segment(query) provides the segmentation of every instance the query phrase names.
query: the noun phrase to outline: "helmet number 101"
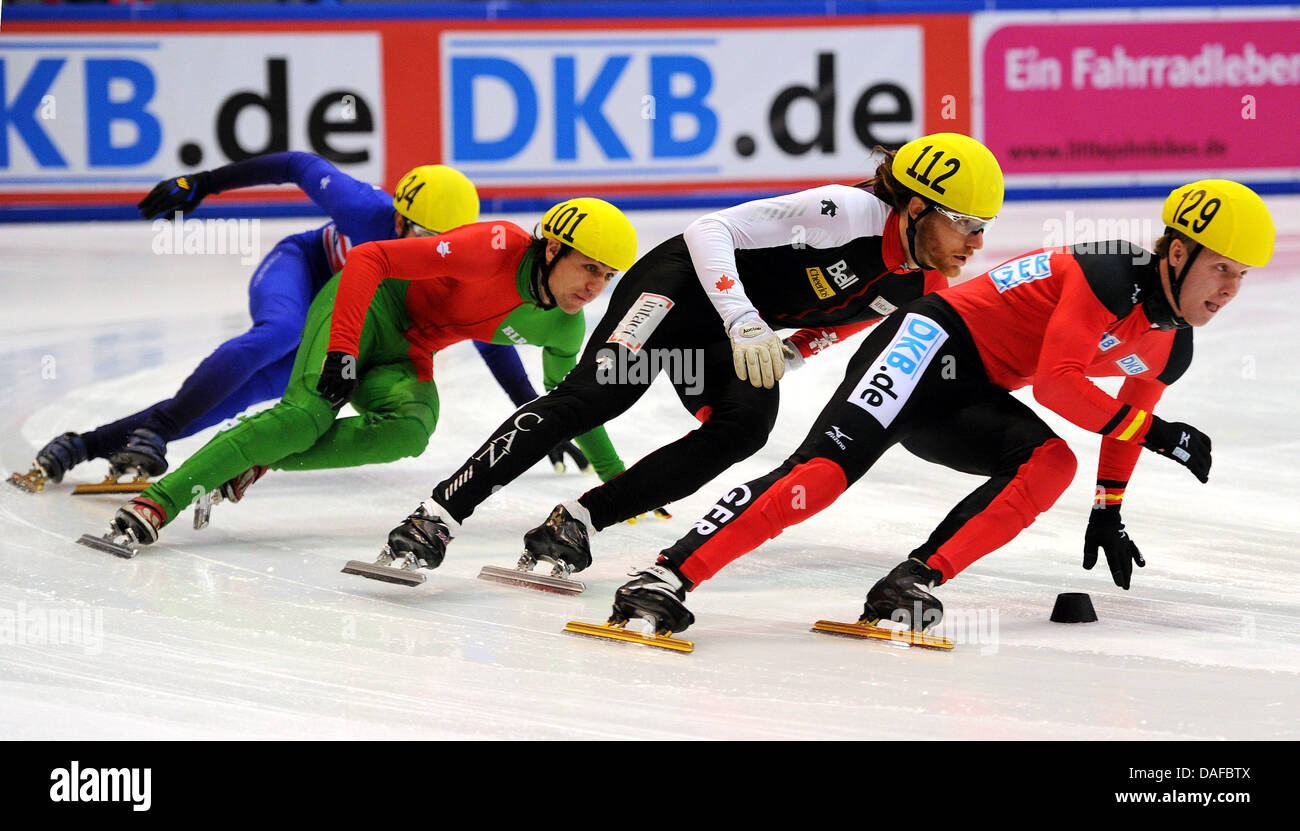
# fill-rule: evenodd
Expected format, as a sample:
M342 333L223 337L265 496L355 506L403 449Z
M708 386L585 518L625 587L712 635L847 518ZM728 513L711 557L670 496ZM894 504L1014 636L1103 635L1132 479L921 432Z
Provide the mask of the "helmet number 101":
M544 228L544 230L555 235L571 245L575 242L573 235L579 224L589 215L584 212L580 212L577 206L568 206L555 214Z

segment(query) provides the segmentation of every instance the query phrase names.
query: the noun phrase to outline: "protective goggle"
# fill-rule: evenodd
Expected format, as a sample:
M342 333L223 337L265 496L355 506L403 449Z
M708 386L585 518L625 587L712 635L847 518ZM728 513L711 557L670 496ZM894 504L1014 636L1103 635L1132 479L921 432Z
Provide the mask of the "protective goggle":
M410 235L414 237L429 237L439 235L439 232L430 229L418 224L406 217L406 224L410 231Z
M983 218L971 216L951 211L937 204L933 204L934 210L949 219L960 233L964 235L981 234L991 226L997 217Z

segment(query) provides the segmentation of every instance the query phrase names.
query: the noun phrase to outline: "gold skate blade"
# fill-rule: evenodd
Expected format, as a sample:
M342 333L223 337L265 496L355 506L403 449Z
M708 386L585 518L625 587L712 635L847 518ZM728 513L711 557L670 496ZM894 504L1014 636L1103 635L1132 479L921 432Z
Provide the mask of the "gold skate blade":
M522 571L517 569L492 566L484 566L478 575L479 579L538 590L572 596L582 593L585 589L585 584L579 581Z
M77 485L72 491L72 495L114 494L125 493L131 494L143 492L152 484L146 476L138 477L128 482L122 482L110 474L101 483Z
M929 648L944 649L952 649L956 644L950 639L907 629L892 629L861 623L850 623L820 620L812 625L812 631L863 638L885 640Z
M385 582L411 586L417 586L425 582L426 578L422 572L414 572L404 569L381 566L376 564L353 560L347 562L340 573L356 575Z
M694 645L692 641L661 635L645 635L635 632L629 632L621 626L606 624L593 624L571 620L565 626L566 632L660 648L685 653L693 652Z
M40 493L44 488L47 480L40 468L34 466L28 473L22 474L15 472L8 477L8 481L16 487L29 493Z
M82 534L77 543L96 550L112 554L121 558L128 559L134 558L138 554L138 550L125 545L115 543L110 539L90 534Z

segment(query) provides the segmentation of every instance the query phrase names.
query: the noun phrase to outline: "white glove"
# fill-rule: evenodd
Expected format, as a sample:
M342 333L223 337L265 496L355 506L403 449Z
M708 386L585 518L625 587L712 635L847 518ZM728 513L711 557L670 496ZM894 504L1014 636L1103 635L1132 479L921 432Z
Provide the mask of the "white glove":
M783 354L785 359L786 369L791 371L800 369L805 364L805 359L797 347L787 338L782 341Z
M783 377L785 369L785 360L782 340L754 313L750 313L733 324L731 334L734 364L738 378L749 381L755 387L773 388L777 380Z

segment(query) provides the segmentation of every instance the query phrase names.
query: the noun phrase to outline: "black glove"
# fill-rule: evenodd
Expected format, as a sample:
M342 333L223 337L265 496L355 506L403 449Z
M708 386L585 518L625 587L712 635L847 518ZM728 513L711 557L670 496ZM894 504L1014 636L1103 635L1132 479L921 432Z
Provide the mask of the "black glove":
M357 358L347 353L338 351L329 351L325 357L316 389L323 399L337 410L349 401L358 386L357 370Z
M152 219L165 214L170 216L175 210L183 214L195 209L209 192L207 187L208 173L200 171L160 182L136 205L144 219Z
M1143 568L1146 564L1137 547L1124 529L1118 505L1111 505L1104 508L1093 508L1085 534L1083 569L1090 570L1096 563L1098 546L1104 551L1115 584L1124 590L1129 590L1133 563Z
M1211 466L1211 441L1209 437L1192 426L1178 422L1167 422L1151 414L1152 422L1141 445L1159 454L1173 459L1188 468L1199 481L1206 484Z
M591 472L591 465L588 459L573 442L560 442L547 454L556 472L561 473L565 472L566 468L564 461L565 453L570 456L578 471L585 473Z

